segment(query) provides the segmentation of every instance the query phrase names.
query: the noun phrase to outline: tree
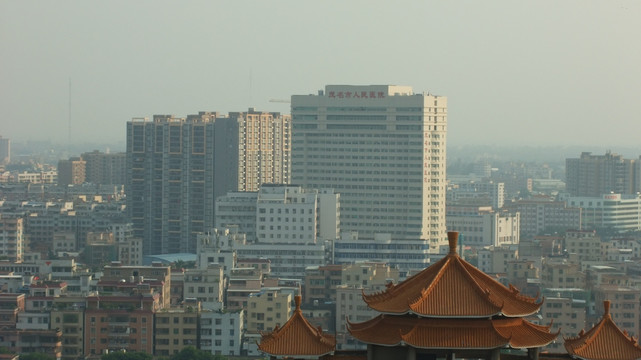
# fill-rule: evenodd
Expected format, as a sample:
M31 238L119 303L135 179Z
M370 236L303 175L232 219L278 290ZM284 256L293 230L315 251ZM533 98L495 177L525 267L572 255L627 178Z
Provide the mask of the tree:
M186 269L195 268L196 264L196 262L194 261L190 261L178 260L171 264L171 268L174 269Z
M21 354L19 358L21 360L55 360L55 357L51 355L45 353L37 352L32 352L34 353L29 353Z
M101 360L153 360L153 356L149 354L142 352L123 352L117 351L119 352L112 352L101 356ZM33 360L39 360L38 358Z
M192 346L187 346L177 353L171 356L169 360L227 360L227 358L223 356L219 355L214 355L209 352L197 349Z

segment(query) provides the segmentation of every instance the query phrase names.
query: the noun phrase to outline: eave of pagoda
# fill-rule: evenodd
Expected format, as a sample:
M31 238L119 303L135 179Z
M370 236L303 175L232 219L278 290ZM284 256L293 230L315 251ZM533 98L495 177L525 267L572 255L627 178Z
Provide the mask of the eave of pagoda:
M529 348L545 346L555 340L559 333L550 333L549 326L539 326L520 318L482 319L440 319L418 318L410 316L392 316L381 315L362 323L348 323L348 331L359 341L369 344L390 347L404 345L424 349L471 349L486 350L506 347L519 348Z
M445 257L419 273L396 285L390 284L385 291L372 294L363 294L363 299L369 307L381 313L399 315L409 314L422 317L437 318L484 318L496 316L515 317L524 317L538 312L542 304L537 299L522 295L513 287L507 288L494 279L460 258L455 251L458 233L449 232L448 236L450 240L450 253Z

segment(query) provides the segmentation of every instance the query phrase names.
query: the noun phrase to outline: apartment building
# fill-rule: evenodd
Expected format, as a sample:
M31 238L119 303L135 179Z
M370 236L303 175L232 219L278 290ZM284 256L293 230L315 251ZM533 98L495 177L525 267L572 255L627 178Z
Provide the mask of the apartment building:
M219 310L223 308L224 302L223 296L224 284L223 269L221 265L213 263L204 268L196 269L186 269L184 276L184 299L195 299L200 302L202 309Z
M155 313L154 346L155 346L154 353L157 356L171 356L181 351L184 347L189 346L198 347L200 320L200 308L198 302L195 301L178 308L163 309Z
M623 156L608 151L603 155L593 155L589 152L582 152L579 158L570 158L566 159L566 188L568 192L574 196L583 197L599 197L605 194L613 193L622 194L635 194L641 191L641 164L638 159L624 159Z
M217 170L214 181L216 185L222 191L216 193L216 197L223 195L228 191L258 191L262 184L289 184L291 175L291 116L272 112L262 112L251 108L246 112L230 112L228 117L217 117L215 126L216 141L216 164Z
M461 231L464 235L460 238L459 243L466 246L480 247L487 246L498 246L514 244L518 244L520 240L520 213L510 213L506 211L499 212L495 211L490 207L460 206L447 206L447 213L446 222L448 231Z
M535 199L520 200L509 206L511 212L520 214L520 220L521 238L542 235L546 232L564 231L568 229L582 229L582 211L580 207L573 206L562 201L554 201L548 198L533 198Z
M8 214L0 214L0 258L6 259L19 262L23 260L23 256L25 249L24 222L22 217L18 216L12 216Z
M86 162L82 158L78 157L72 157L66 160L60 160L58 163L58 185L76 185L83 184L86 180Z
M246 311L247 319L246 324L246 331L250 332L273 331L276 326L282 326L288 320L292 313L292 294L284 292L277 288L265 288L258 292L251 294L248 298L248 305Z
M584 231L576 230L567 231L565 235L565 248L569 254L577 254L579 261L598 261L603 260L601 248L601 239L594 230L586 230Z
M122 152L114 153L105 153L95 150L92 152L88 152L81 154L81 158L85 161L85 174L86 182L97 184L108 184L121 185L126 183L126 153Z
M200 315L201 316L200 335L200 349L216 355L233 356L240 355L243 348L243 341L245 330L246 315L245 310L227 311L219 311L203 310Z

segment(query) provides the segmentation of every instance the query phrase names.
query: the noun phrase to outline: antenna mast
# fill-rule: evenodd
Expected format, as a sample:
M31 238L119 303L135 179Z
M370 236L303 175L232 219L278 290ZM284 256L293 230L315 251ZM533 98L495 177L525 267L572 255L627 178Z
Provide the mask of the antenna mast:
M72 117L71 112L71 79L69 76L68 93L68 145L67 143L69 151L70 150L71 144L71 121Z

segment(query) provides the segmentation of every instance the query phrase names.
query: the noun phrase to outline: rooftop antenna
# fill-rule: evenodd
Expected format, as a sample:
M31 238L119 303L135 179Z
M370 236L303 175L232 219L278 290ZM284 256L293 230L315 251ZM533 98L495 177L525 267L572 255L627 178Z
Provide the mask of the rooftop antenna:
M71 148L71 121L72 117L71 112L71 79L69 76L68 91L68 143L67 145L70 152Z
M253 73L252 68L250 68L249 77L249 106L252 106L252 101L253 83Z

